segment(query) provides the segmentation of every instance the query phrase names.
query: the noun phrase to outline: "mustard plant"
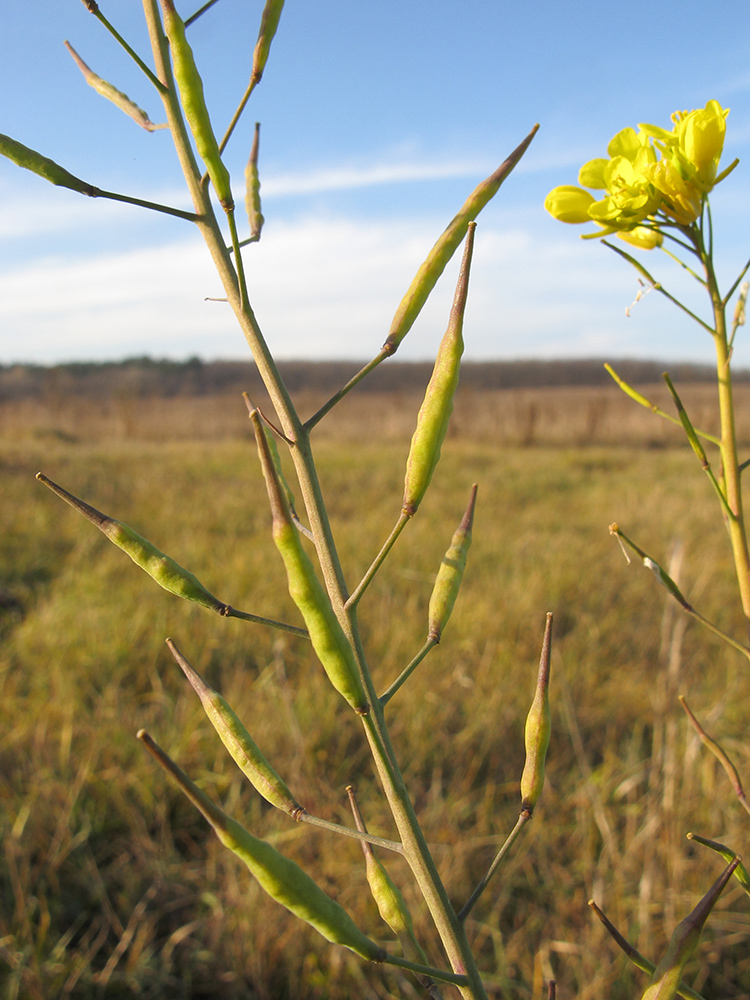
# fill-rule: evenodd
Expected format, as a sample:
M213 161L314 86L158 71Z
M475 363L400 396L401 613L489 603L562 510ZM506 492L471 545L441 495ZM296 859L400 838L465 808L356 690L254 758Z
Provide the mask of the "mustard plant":
M93 0L84 0L85 6L119 42L150 81L163 106L166 123L157 126L118 89L91 70L70 45L70 52L89 84L146 129L165 128L170 132L194 208L191 212L104 190L77 178L45 156L8 137L0 136L0 151L22 167L85 196L114 199L170 215L194 225L206 243L234 315L268 391L275 418L247 402L270 505L273 541L285 568L289 590L302 622L293 625L239 610L210 594L195 576L125 524L102 512L41 474L37 478L102 531L163 588L218 615L246 620L251 626L285 630L310 641L309 658L317 658L346 710L357 716L394 823L393 839L370 835L353 793L354 826L337 825L315 816L297 798L223 697L206 683L172 639L167 640L171 652L198 695L222 742L257 792L293 822L309 823L363 843L368 881L388 930L357 928L344 908L299 866L230 817L200 789L143 729L137 734L145 746L207 820L223 844L241 859L266 892L295 916L313 926L329 941L348 948L367 961L396 965L413 972L421 989L439 997L438 982L453 984L467 1000L487 997L466 931L465 919L530 817L542 790L550 726L549 689L552 618L547 615L536 693L526 725L527 762L522 775L519 820L488 871L461 908L452 904L427 844L390 737L386 714L398 711L390 702L426 655L442 639L465 570L477 493L476 486L439 568L430 604L425 645L383 694L375 689L358 623L359 607L367 588L406 525L416 515L432 479L446 435L463 352L463 326L477 216L513 170L534 137L536 126L490 177L477 186L436 241L400 303L379 354L306 420L298 412L251 306L243 265L243 250L260 239L262 222L258 165L259 130L256 126L245 178L249 236L241 239L232 181L223 153L265 68L284 5L282 0L267 0L262 15L247 88L221 138L206 102L202 77L189 41L190 25L214 5L209 3L184 20L172 0L142 0L151 47L150 61L131 47ZM453 306L419 415L406 462L404 492L396 525L362 580L351 589L340 560L317 473L312 442L313 430L364 377L396 352L460 243L465 244ZM402 894L373 850L394 852L405 858L443 944L444 958L431 963L420 945ZM302 500L300 513L279 461L279 444L291 455Z
M714 234L709 194L735 170L738 159L720 170L729 111L712 99L702 108L672 114L672 129L648 124L624 128L613 137L607 148L608 156L587 161L579 170L578 185L558 186L548 194L544 206L553 217L568 224L592 223L598 228L583 235L584 240L614 235L639 251L660 251L685 270L708 295L708 318L704 319L671 294L637 257L604 238L602 242L636 269L643 290L656 290L711 335L715 348L720 434L714 435L695 427L667 372L663 375L676 410L676 416L664 411L623 380L610 365L605 366L615 381L632 399L658 416L680 424L715 494L728 533L746 634L740 638L729 634L694 608L670 574L615 523L609 527L624 549L634 553L682 609L750 660L750 558L740 476L750 460L739 460L732 386L732 354L737 332L744 323L748 284L742 281L750 268L748 260L726 292L721 292L714 261ZM702 927L732 872L748 892L747 874L732 849L689 833L693 839L722 855L729 865L694 910L676 928L666 951L656 966L635 951L595 907L597 913L633 962L652 976L642 1000L666 1000L677 995L696 996L681 980L682 973L699 940ZM680 701L698 736L724 767L740 804L750 812L737 769L720 746L704 730L682 696ZM718 450L718 473L713 467L709 449ZM736 295L732 321L727 321L727 310Z

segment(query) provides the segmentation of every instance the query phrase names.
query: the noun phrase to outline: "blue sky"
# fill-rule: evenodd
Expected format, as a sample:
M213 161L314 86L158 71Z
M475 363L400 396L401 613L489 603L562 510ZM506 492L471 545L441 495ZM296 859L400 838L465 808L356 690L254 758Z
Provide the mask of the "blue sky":
M625 315L638 290L635 274L598 243L579 240L580 229L553 222L541 206L549 188L575 181L580 163L605 153L607 141L622 127L645 121L668 126L671 112L717 100L730 109L725 158L744 161L713 197L720 274L728 285L750 254L750 71L747 4L730 0L708 9L694 0L653 0L621 8L590 2L475 0L287 0L265 75L227 152L238 200L255 119L262 123L260 162L265 230L260 244L245 251L252 300L266 336L279 358L369 358L379 350L399 300L429 248L471 189L513 149L536 121L542 126L526 157L479 220L465 335L468 358L642 357L709 361L711 339L654 293ZM203 300L221 293L200 239L188 224L133 208L87 199L51 185L0 161L0 363L114 359L145 353L160 357L245 358L248 351L225 305ZM87 86L62 45L66 37L88 64L160 120L160 102L147 81L78 0L41 0L30 23L28 0L4 0L0 12L1 131L44 153L94 185L188 207L167 132L145 133ZM189 31L219 133L246 86L262 0L222 0ZM445 327L458 261L454 260L398 355L405 359L430 358ZM101 9L144 57L149 53L140 4L133 0L102 0ZM670 290L697 298L663 254L651 253L646 263ZM737 364L750 366L744 333L736 349ZM179 12L188 17L199 4L177 0Z

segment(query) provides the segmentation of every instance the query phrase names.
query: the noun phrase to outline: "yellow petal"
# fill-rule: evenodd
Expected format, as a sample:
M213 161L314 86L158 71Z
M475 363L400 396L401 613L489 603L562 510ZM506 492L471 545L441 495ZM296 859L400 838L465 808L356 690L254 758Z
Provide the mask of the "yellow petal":
M591 221L588 212L589 206L593 204L595 199L589 192L574 186L559 186L550 191L545 200L545 209L558 221L574 224L578 224Z

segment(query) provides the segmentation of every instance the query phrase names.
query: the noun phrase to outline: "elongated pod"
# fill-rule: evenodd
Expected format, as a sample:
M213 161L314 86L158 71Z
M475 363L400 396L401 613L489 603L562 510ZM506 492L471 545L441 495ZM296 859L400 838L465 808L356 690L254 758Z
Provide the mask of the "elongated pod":
M6 157L19 166L37 174L52 184L64 187L90 197L96 197L100 192L96 187L76 177L54 161L4 134L0 134L0 154Z
M549 682L551 650L552 613L547 614L536 689L533 701L525 723L525 739L526 757L520 785L523 809L531 813L542 792L544 781L546 756L551 734L551 717L549 697Z
M261 210L260 183L258 168L258 162L260 123L256 123L253 142L249 159L245 171L246 191L245 202L250 228L250 239L257 242L260 238L264 220Z
M535 125L528 135L494 173L480 183L470 195L433 246L403 298L394 316L388 336L382 349L391 355L395 352L415 321L440 276L466 234L469 222L473 221L495 194L528 148L539 127Z
M330 942L345 946L366 960L380 962L386 957L385 952L358 929L347 912L329 896L294 862L287 858L266 842L252 835L228 816L206 796L144 730L139 730L138 737L209 823L221 842L246 864L251 873L270 896L298 917L311 925Z
M284 4L284 0L266 0L262 15L260 28L253 56L251 83L256 86L261 80L268 58L272 41L276 33Z
M164 21L164 30L170 45L175 77L185 115L199 154L204 163L221 205L229 213L234 207L229 173L222 160L205 101L202 79L198 71L192 50L186 38L184 23L174 7L173 0L160 0Z
M171 639L166 639L167 646L199 697L207 715L224 745L243 773L260 794L272 805L296 818L304 811L283 780L269 763L241 722L224 698L201 678Z
M271 456L263 425L256 409L249 414L254 428L259 455L271 506L273 539L285 565L290 595L303 616L313 646L332 684L358 714L363 715L370 711L352 649L335 615L329 598L319 580L311 561L304 549L297 529L293 522L289 505Z
M469 548L471 544L472 529L477 490L477 484L473 485L469 503L459 526L452 538L451 544L441 562L430 599L428 615L428 637L439 643L444 628L450 618L463 578Z
M96 526L116 545L128 554L132 560L158 583L164 589L180 597L222 614L230 612L228 606L214 597L193 574L186 570L127 525L104 514L68 492L39 472L36 478L64 500Z
M439 459L453 407L453 398L458 384L460 362L464 347L462 332L464 312L466 304L475 226L473 222L468 226L465 248L447 330L441 342L433 370L418 416L407 461L402 509L404 514L411 516L415 513L425 494Z
M672 1000L677 994L684 969L700 940L703 927L710 913L739 862L739 858L735 858L728 866L688 916L679 923L672 934L667 950L655 969L650 983L642 996L642 1000Z
M94 73L78 54L68 41L64 41L65 46L89 85L99 94L119 108L145 130L150 131L168 128L167 123L155 124L149 119L148 115L125 94L118 90L111 84Z

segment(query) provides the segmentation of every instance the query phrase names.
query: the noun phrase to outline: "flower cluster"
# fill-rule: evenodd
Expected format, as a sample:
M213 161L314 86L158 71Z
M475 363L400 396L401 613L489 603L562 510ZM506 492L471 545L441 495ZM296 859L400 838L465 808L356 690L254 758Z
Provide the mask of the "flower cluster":
M594 238L616 233L624 240L642 249L652 249L662 243L659 224L689 226L701 216L706 195L737 166L737 159L718 176L717 170L723 147L728 110L712 99L703 109L675 113L672 117L673 129L669 131L653 125L640 124L637 131L629 127L617 133L608 145L608 159L598 158L585 163L578 174L580 186L559 186L550 192L545 201L546 210L559 221L576 224L594 221L600 228L598 232L585 234L584 238ZM587 189L605 193L598 200Z

